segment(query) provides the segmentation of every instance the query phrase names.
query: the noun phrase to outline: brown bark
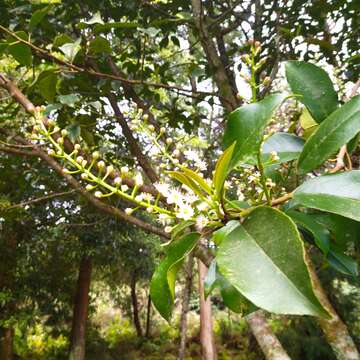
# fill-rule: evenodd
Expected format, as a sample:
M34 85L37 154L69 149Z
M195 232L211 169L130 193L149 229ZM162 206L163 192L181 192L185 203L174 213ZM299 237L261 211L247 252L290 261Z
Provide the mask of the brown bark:
M310 275L312 280L315 293L322 304L328 311L332 317L330 320L318 318L318 322L327 340L334 352L337 359L340 360L360 360L359 352L353 340L350 335L346 325L339 316L330 302L320 282L309 256L307 259Z
M202 360L217 360L217 356L214 336L213 329L211 301L210 296L205 300L204 286L204 282L207 272L207 267L198 259L199 279L199 286L200 308L200 337L202 356Z
M290 358L273 332L270 326L267 322L266 318L263 311L259 310L247 316L246 319L249 326L267 360L290 360Z
M151 320L151 297L149 293L148 297L147 308L146 325L145 336L146 338L150 338Z
M182 301L182 309L180 323L180 345L179 349L178 360L184 360L185 358L186 350L187 316L189 308L189 302L191 294L192 285L193 271L193 254L190 254L188 261L185 267L185 285L183 290Z
M13 350L13 329L9 328L0 328L0 360L13 360L13 355L14 357Z
M131 285L130 283L131 293L131 297L133 312L133 317L134 323L138 337L142 337L143 335L141 324L139 316L138 302L136 290L136 277L134 274L131 279Z
M92 260L88 257L84 256L81 261L79 271L76 293L74 305L73 318L71 337L70 353L69 358L71 360L85 360L85 355L86 327L88 313L89 299L89 292L91 280L92 266Z

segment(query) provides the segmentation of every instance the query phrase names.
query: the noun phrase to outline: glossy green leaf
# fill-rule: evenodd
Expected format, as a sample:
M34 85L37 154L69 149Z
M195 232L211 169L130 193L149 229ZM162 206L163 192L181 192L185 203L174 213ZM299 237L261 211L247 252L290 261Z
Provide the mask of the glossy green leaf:
M336 174L322 176L308 180L299 187L294 193L294 199L305 206L341 215L355 220L360 221L360 170L355 170Z
M204 194L199 186L190 178L185 174L178 171L168 171L167 173L174 179L185 185L192 190L198 195L203 198Z
M72 94L64 95L60 95L59 94L58 99L60 103L68 106L73 107L79 102L81 98L80 98L79 94L74 93Z
M271 156L271 152L275 151L280 158L278 162L282 163L297 159L302 151L305 141L301 138L291 134L279 132L271 136L263 143L262 154L263 162L268 162Z
M206 276L204 284L205 292L205 297L208 297L215 288L219 288L225 306L229 308L231 311L245 315L249 314L257 309L255 305L254 305L247 299L233 286L230 283L219 271L215 258L211 263Z
M15 59L17 61L22 65L27 66L31 66L32 64L33 57L32 55L31 48L27 45L16 40L14 38L10 37L9 43L10 43L7 49L7 50L11 56L12 55ZM20 32L16 32L16 35L24 40L28 40L28 35L23 31L18 31Z
M198 174L192 170L186 167L183 167L181 168L188 177L199 185L201 189L208 193L209 194L211 194L211 188L205 180Z
M301 126L304 130L303 137L305 139L309 138L310 135L317 129L319 125L312 117L307 108L303 108L302 112L299 119Z
M224 135L224 147L227 148L233 144L236 141L235 149L234 149L230 168L233 167L242 162L256 161L257 155L259 152L264 130L276 109L277 109L285 98L285 94L273 94L258 102L243 106L234 111L229 115Z
M300 156L298 163L298 168L301 173L306 173L312 171L337 152L340 147L350 141L360 130L360 95L353 98L342 106L323 121L316 131L309 137Z
M287 215L291 217L296 224L304 228L310 232L314 238L316 244L321 250L324 254L328 253L330 246L330 232L325 227L321 225L314 219L311 216L301 212L291 210L286 212Z
M229 171L229 167L234 149L235 145L235 141L230 147L225 150L218 160L216 164L213 180L213 182L215 189L217 195L220 200L222 192L222 191L224 183Z
M212 242L213 240L215 244L219 246L224 239L229 234L239 225L239 221L235 220L231 220L224 226L212 233Z
M301 95L299 99L308 109L316 122L320 123L334 111L338 108L338 97L331 80L328 75L324 70L313 64L301 61L288 61L286 64L286 77L291 89L293 93Z
M336 214L326 213L319 214L311 214L312 218L320 224L324 226L331 232L333 239L343 252L348 248L350 242L353 245L351 246L360 247L360 222L341 216Z
M43 77L39 80L38 85L39 91L42 97L47 101L51 103L55 101L54 100L56 94L57 76L53 73L48 73L47 75Z
M74 142L78 141L81 133L81 128L79 124L78 124L75 123L70 125L66 128L68 132L68 136L71 142L76 143Z
M196 245L200 236L198 233L190 233L181 238L177 239L168 246L166 257L164 258L156 269L151 280L150 289L151 298L157 310L158 310L162 317L169 321L170 319L174 300L175 284L176 276L184 258Z
M34 12L31 17L29 24L29 31L32 32L35 27L40 23L41 23L44 18L49 12L52 8L52 6L51 5L43 8Z
M330 265L331 266L338 271L346 275L354 276L354 277L358 276L358 266L356 261L349 256L345 255L341 250L333 246L330 250L327 256L327 260Z
M259 207L252 211L245 221L226 236L219 246L216 258L221 272L228 281L244 296L257 306L273 313L324 316L328 316L326 311L322 306L314 294L308 270L305 261L303 244L296 226L288 216L278 210L267 207Z
M110 54L112 51L110 44L108 40L100 36L97 36L95 39L90 42L89 47L89 53L93 54L97 54L101 53Z

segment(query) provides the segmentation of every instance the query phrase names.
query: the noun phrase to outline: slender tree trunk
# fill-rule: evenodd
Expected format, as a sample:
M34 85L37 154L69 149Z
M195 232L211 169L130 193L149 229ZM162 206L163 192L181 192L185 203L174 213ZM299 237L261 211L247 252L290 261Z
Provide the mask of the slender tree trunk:
M192 252L189 256L188 262L185 267L185 285L183 290L182 299L182 310L180 322L180 345L179 349L178 360L185 360L186 346L187 324L187 316L189 308L189 302L191 294L192 285L193 271L193 256Z
M150 338L151 319L151 297L149 293L148 297L147 308L146 325L145 336L146 338Z
M0 360L13 360L13 329L9 328L1 328L0 331Z
M198 259L199 277L199 285L200 307L200 339L202 350L202 360L217 360L217 356L213 331L211 301L209 296L206 300L205 298L204 289L204 282L207 272L207 267Z
M317 296L324 307L328 310L332 317L333 318L329 320L318 318L318 322L321 328L334 352L337 359L340 360L360 360L360 356L355 344L349 333L346 325L339 316L331 304L322 286L311 261L307 256L307 260L314 289Z
M277 337L274 335L273 331L267 321L263 311L259 310L250 314L246 318L248 324L259 345L265 356L267 360L290 360L290 358L286 352L283 348Z
M138 303L136 291L136 277L134 274L131 279L131 285L130 283L131 291L131 296L133 312L133 317L134 323L138 337L142 337L143 335L141 324L139 316Z
M76 293L73 314L73 319L71 337L70 353L69 358L71 360L84 360L85 358L86 323L87 321L89 301L89 292L91 280L92 266L91 258L84 256L81 261L79 271Z

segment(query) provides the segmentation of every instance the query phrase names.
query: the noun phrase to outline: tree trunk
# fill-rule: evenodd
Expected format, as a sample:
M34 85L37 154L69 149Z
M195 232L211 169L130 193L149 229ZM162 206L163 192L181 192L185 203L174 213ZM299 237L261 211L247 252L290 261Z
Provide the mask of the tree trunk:
M213 331L211 301L209 296L206 300L205 298L204 289L204 282L207 272L207 267L198 259L199 277L199 285L200 307L200 339L202 350L202 360L217 360L217 356Z
M87 321L89 301L89 292L91 280L92 264L91 258L84 256L81 261L80 266L77 285L73 314L72 330L71 334L70 351L69 360L84 360L85 358L86 323Z
M189 302L191 294L193 271L193 256L192 252L189 256L188 262L185 267L185 285L183 290L182 301L182 310L180 322L180 345L179 349L178 360L185 360L186 347L187 319L187 315L189 308Z
M13 360L13 329L9 328L0 328L0 360Z
M151 320L151 297L149 293L148 297L147 308L146 325L145 336L146 338L150 338L150 334Z
M331 304L322 286L311 261L309 257L307 257L307 261L315 293L324 307L328 310L332 317L330 320L318 318L318 322L330 345L334 352L337 359L340 360L360 360L360 356L355 344L349 333L346 324L341 319Z
M263 311L259 310L248 315L246 318L248 324L267 360L290 360L290 358L275 335L274 335L273 331L267 321Z
M143 336L139 315L138 304L136 290L136 277L134 274L131 279L131 285L130 283L131 291L131 296L133 312L133 318L138 338Z

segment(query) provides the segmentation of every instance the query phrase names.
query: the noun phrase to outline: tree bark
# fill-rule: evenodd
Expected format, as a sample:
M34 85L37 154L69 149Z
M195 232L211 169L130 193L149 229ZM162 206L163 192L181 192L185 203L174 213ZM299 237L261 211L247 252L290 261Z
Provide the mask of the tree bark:
M0 331L0 360L13 360L13 355L14 357L13 350L13 329L9 328L1 328Z
M147 308L146 325L145 336L146 338L150 338L151 319L151 297L149 293L148 297Z
M267 321L263 311L259 310L250 314L246 318L247 322L251 330L257 341L267 360L290 360L290 358L286 352L283 348L277 337L274 335L273 331Z
M202 349L202 360L217 360L217 356L214 336L213 331L211 301L209 296L206 300L205 298L204 287L204 282L207 272L207 267L198 259L199 279L199 286L200 308L200 340Z
M190 254L188 261L185 267L185 285L183 290L182 299L182 309L180 323L180 345L179 349L178 360L185 360L186 348L187 323L187 316L189 308L189 302L191 294L192 285L193 271L193 254Z
M133 312L133 317L134 323L138 337L142 337L143 335L141 324L139 316L138 303L136 291L136 275L133 275L131 279L131 285L130 283L131 291L131 296Z
M307 256L307 262L315 293L322 304L328 311L331 315L333 317L329 320L321 318L317 320L327 340L334 352L337 359L340 360L360 360L359 352L353 340L350 335L346 325L339 316L330 302L320 282L309 256Z
M88 313L89 299L89 292L91 280L92 266L91 258L84 256L81 260L79 271L77 286L74 305L72 328L69 360L85 360L86 329L86 325Z

